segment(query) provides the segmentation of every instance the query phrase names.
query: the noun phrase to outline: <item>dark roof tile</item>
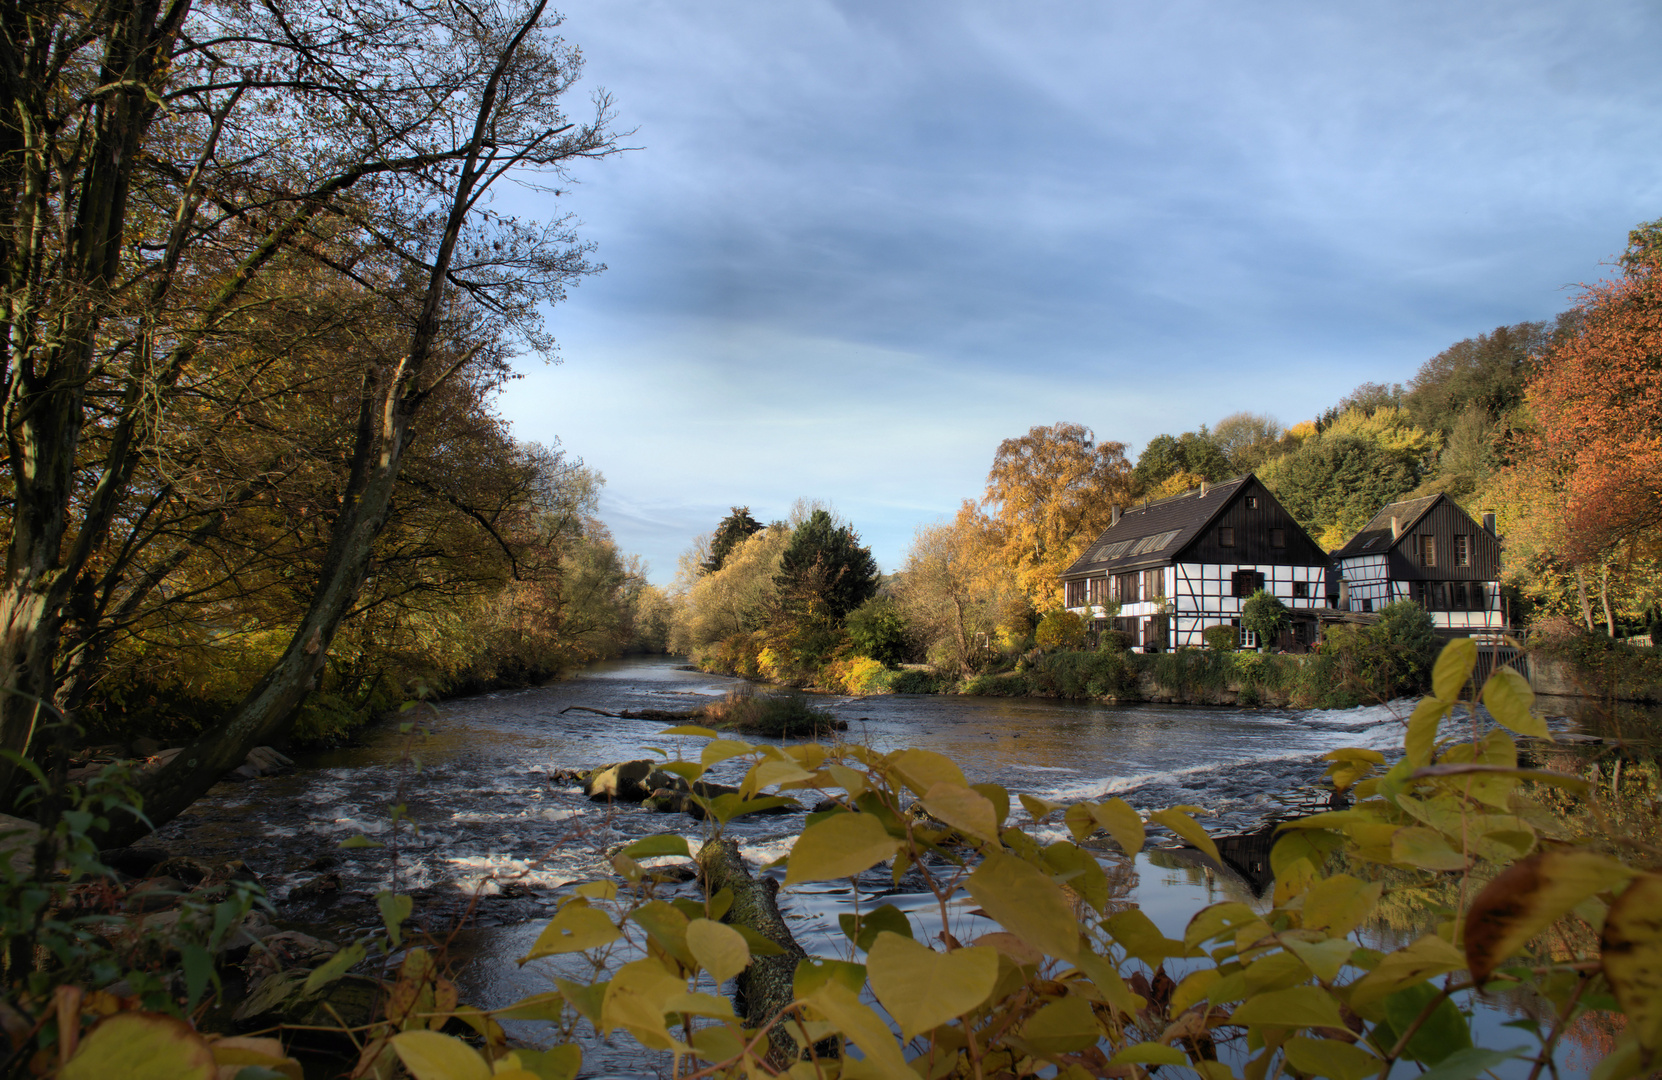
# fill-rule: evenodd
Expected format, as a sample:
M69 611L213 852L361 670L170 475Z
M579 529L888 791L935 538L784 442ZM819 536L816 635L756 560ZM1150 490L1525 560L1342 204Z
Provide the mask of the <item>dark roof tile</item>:
M1442 496L1433 495L1387 504L1354 536L1342 547L1333 553L1335 559L1385 553L1397 539L1392 536L1391 521L1393 517L1398 519L1400 534L1407 534Z
M1169 561L1174 554L1193 540L1254 475L1250 474L1209 485L1203 497L1198 487L1181 494L1124 510L1118 523L1107 528L1062 576L1130 570Z

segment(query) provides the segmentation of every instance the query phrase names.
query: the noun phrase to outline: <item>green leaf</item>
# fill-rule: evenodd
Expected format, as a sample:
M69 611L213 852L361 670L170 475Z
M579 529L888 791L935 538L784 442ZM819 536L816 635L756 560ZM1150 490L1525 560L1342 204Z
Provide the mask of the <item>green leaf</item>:
M582 1066L582 1051L579 1045L572 1043L557 1046L541 1051L522 1048L514 1050L512 1055L518 1060L520 1067L542 1080L574 1080Z
M343 976L348 970L362 960L365 954L365 947L360 943L353 943L340 950L326 962L310 972L303 988L304 994L310 994Z
M898 779L919 796L924 796L935 784L944 782L967 787L967 781L959 767L944 755L931 751L913 748L894 755L888 762L888 766Z
M384 890L378 893L376 899L391 945L396 948L401 944L402 938L401 926L413 913L413 901L411 897Z
M980 1006L993 991L1000 970L997 950L983 946L959 948L943 954L895 933L881 933L868 953L866 969L874 994L901 1026L902 1038L906 1040L961 1016Z
M805 957L798 962L793 974L793 995L798 998L810 997L829 982L834 982L856 994L864 987L867 977L866 965L817 957Z
M181 966L186 980L187 1009L194 1009L213 976L214 968L211 954L203 946L196 944L185 944L180 947Z
M1121 798L1115 797L1090 807L1091 815L1099 826L1107 831L1126 855L1131 856L1140 852L1146 840L1145 828L1141 818L1135 810Z
M1020 1038L1043 1053L1067 1053L1082 1050L1095 1045L1101 1039L1103 1032L1088 1001L1081 996L1070 995L1050 1002L1028 1019L1021 1029Z
M339 847L345 849L372 848L384 848L384 844L378 841L374 841L363 835L357 835L340 842Z
M1468 1048L1456 1051L1444 1058L1440 1063L1420 1074L1417 1080L1471 1080L1505 1062L1528 1054L1528 1048L1520 1046L1505 1051L1479 1048Z
M862 813L834 815L805 828L793 847L787 865L786 884L839 879L854 876L893 856L900 845L875 816Z
M862 951L868 951L879 933L887 931L908 938L914 937L911 926L906 914L892 904L885 904L862 915L842 914L838 916L840 926L847 937Z
M1465 856L1453 849L1442 833L1433 829L1415 826L1398 829L1391 837L1392 858L1396 862L1434 871L1455 871L1464 869L1467 863Z
M1451 999L1443 996L1411 1038L1406 1048L1407 1055L1424 1064L1435 1065L1454 1053L1472 1047L1470 1032L1465 1018ZM1429 983L1421 982L1394 993L1385 999L1385 1013L1392 1030L1399 1033L1405 1031L1433 1000L1438 999L1439 991Z
M1370 973L1352 985L1349 1000L1352 1009L1360 1012L1370 1003L1390 996L1417 983L1462 968L1465 958L1459 950L1437 935L1429 933L1407 947L1395 951L1383 957Z
M997 844L999 828L997 809L989 799L966 786L947 782L935 783L920 801L924 809L934 817L964 835Z
M700 966L719 984L735 976L750 963L750 950L743 936L730 927L706 918L699 918L688 922L684 936L688 948Z
M1485 683L1482 694L1483 704L1498 723L1519 734L1549 740L1551 736L1544 720L1532 714L1533 691L1524 677L1513 668L1503 667L1496 670Z
M1104 928L1129 955L1153 968L1169 957L1183 957L1189 955L1189 949L1185 942L1167 938L1141 909L1133 907L1114 914L1104 921Z
M660 764L659 768L663 771L680 777L691 783L701 778L707 770L704 766L696 762L680 761L668 761Z
M685 837L671 833L653 835L634 842L622 849L622 853L633 859L638 860L655 857L670 856L690 857L690 851Z
M1444 647L1434 665L1432 677L1434 695L1443 701L1452 703L1458 700L1461 689L1470 678L1478 658L1477 642L1469 638L1454 638Z
M784 955L787 951L781 946L749 926L740 925L733 927L745 940L753 957L759 957Z

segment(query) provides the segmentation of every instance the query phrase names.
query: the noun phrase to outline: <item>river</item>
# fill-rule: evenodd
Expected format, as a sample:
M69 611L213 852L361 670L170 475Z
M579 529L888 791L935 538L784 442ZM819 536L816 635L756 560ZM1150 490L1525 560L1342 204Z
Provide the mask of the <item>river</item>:
M450 939L465 999L490 1008L551 987L542 964L516 965L567 884L606 874L606 852L640 836L673 830L698 843L704 828L687 817L590 803L576 787L550 783L555 770L654 756L651 747L695 758L703 740L661 737L662 723L622 720L567 709L686 709L732 690L739 681L683 669L673 657L603 663L547 687L480 695L406 713L407 732L391 722L371 729L361 746L309 755L289 774L217 788L155 836L157 846L214 861L242 858L261 878L284 918L342 941L379 925L373 894L390 886L416 896L419 921L436 935L458 925L471 907L470 927ZM844 737L883 750L916 745L955 759L972 781L995 781L1012 790L1060 801L1117 794L1141 809L1193 803L1212 812L1203 822L1214 833L1240 832L1317 805L1323 752L1342 746L1398 747L1409 702L1331 711L1065 703L1039 700L896 695L819 701L849 725ZM1198 906L1225 897L1265 906L1245 879L1215 875L1170 853L1150 852L1119 876L1126 895L1175 937ZM851 903L845 888L814 886L783 891L781 903L810 954L844 956L848 948L834 917ZM799 814L740 819L730 829L757 866L784 854L801 823ZM625 1045L587 1047L584 1075L656 1075L661 1061ZM901 894L884 897L939 930L931 896ZM734 781L743 766L729 761L711 779ZM341 843L359 835L384 846L342 848Z

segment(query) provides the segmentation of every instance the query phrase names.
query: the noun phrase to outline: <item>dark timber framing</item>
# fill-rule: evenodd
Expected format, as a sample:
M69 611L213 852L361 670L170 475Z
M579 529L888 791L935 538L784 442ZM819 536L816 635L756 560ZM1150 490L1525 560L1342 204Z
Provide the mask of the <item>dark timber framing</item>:
M1092 621L1093 629L1107 629L1108 601L1120 604L1113 626L1131 634L1133 647L1145 651L1203 645L1203 631L1212 625L1238 625L1241 602L1259 588L1269 591L1295 612L1294 636L1304 643L1314 642L1316 610L1325 606L1330 558L1252 473L1125 510L1063 575L1065 606ZM1249 635L1243 635L1242 647L1256 647Z
M1482 526L1450 497L1441 494L1393 503L1384 507L1333 556L1345 583L1349 609L1369 613L1395 600L1411 599L1427 609L1439 631L1446 636L1484 635L1505 630L1504 611L1499 589L1502 549L1489 516Z

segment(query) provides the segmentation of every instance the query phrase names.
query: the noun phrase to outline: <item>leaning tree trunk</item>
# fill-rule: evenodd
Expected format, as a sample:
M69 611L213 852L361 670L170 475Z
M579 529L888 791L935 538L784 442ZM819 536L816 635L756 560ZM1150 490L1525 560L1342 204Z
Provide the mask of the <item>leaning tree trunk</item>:
M747 1027L760 1028L771 1021L794 1000L793 980L798 963L807 957L806 951L795 941L778 908L774 894L774 883L769 879L757 880L750 875L734 840L718 839L705 844L696 857L706 886L712 894L726 887L734 897L724 921L753 929L785 951L779 955L756 957L734 980L744 1005L743 1019ZM770 1031L769 1064L784 1070L803 1057L800 1048L781 1025ZM835 1052L833 1046L818 1046L814 1051L822 1058Z

